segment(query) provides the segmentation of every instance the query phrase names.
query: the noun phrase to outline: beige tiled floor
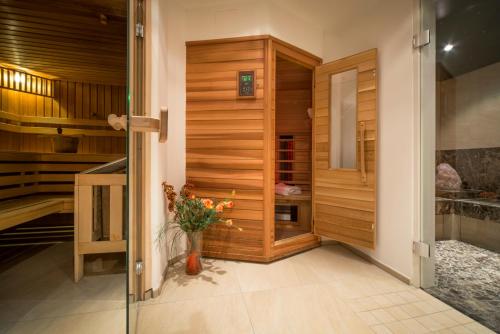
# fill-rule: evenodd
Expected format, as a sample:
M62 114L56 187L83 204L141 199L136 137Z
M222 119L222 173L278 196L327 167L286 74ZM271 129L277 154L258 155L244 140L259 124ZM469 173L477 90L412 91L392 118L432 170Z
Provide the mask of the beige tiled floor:
M258 264L242 262L215 260L205 260L205 271L195 278L184 275L181 263L172 269L159 297L141 304L137 322L137 333L229 333L233 334L256 333L295 333L299 334L320 333L493 333L486 328L424 292L403 283L340 246L332 245L319 248L270 264Z
M73 268L73 243L65 243L52 246L0 274L0 333L87 333L91 334L106 333L124 333L126 324L125 295L126 289L125 274L120 274L96 276L86 276L78 283L74 283L72 278Z

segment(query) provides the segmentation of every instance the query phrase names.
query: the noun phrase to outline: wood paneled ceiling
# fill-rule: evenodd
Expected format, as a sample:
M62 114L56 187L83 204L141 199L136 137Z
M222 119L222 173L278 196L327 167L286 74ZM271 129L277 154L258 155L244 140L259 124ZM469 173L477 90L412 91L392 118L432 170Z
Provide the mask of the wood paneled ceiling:
M13 65L59 78L77 81L125 85L127 74L127 0L0 0L0 62Z

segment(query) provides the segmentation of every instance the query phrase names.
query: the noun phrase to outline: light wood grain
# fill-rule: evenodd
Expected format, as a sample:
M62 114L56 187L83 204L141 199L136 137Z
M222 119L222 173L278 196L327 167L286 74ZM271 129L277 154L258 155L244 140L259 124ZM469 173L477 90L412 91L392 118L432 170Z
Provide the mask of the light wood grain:
M107 116L112 113L119 115L125 114L125 86L107 86L94 84L59 80L55 84L54 98L49 98L0 88L0 151L33 152L53 152L53 145L52 138L57 135L57 128L61 127L64 135L75 136L79 137L78 153L125 153L125 133L112 130L107 123ZM99 101L97 92L100 86L103 93ZM97 145L98 139L102 145Z
M85 254L126 252L126 240L124 240L123 228L124 224L123 217L123 191L127 176L124 174L80 174L75 176L75 195L74 199L75 217L75 228L76 230L74 240L74 279L77 283L83 276L83 263ZM102 212L109 212L109 227L104 227L109 230L109 240L95 240L93 233L93 215L94 211L93 190L95 186L109 186L109 201L102 204L107 206Z
M319 58L271 36L266 35L205 41L187 42L186 88L187 92L186 153L186 169L187 180L195 185L195 192L197 196L219 199L230 198L235 201L235 208L225 213L225 217L232 218L243 232L220 225L209 228L204 235L204 255L216 257L265 262L302 250L319 245L319 239L312 235L287 245L281 245L274 250L274 196L276 139L275 128L281 127L299 136L295 161L298 183L310 188L311 140L311 125L303 125L304 115L312 103L312 68L321 62ZM256 70L256 99L237 99L237 70ZM282 99L276 99L276 51L278 47L289 60L280 72L283 78L278 83ZM297 114L285 109L298 103ZM276 111L278 107L284 112L278 121ZM292 71L289 64L293 67L310 70ZM230 195L232 190L236 191L235 196ZM303 113L298 115L299 108Z
M265 40L261 39L237 40L232 43L187 43L187 121L186 126L187 146L187 181L195 184L197 195L221 199L232 198L231 191L236 190L235 200L242 206L226 212L225 217L233 219L243 226L250 221L255 229L262 231L263 221L262 207L256 207L256 200L262 200L263 194L264 164L263 156L264 144L264 98L265 72L264 68ZM212 228L205 233L204 252L223 249L230 251L237 249L238 256L263 256L262 232L256 233L240 232L236 230L229 232L223 232L218 228ZM256 100L237 100L237 71L256 69Z
M0 47L0 59L4 62L32 70L49 76L80 81L110 83L124 85L126 80L127 52L127 5L125 1L118 2L109 0L97 2L83 0L73 1L54 0L49 2L45 2L25 0L0 2L0 24L4 27ZM106 24L100 24L99 17L102 13L109 16ZM54 87L55 93L58 88Z
M377 51L374 49L328 63L317 68L316 73L315 112L314 125L315 129L314 142L314 232L320 235L353 245L375 249L376 217L376 189L377 125L377 80L376 75ZM353 69L357 69L357 157L359 169L331 169L329 165L330 139L329 119L330 101L330 79L331 75Z

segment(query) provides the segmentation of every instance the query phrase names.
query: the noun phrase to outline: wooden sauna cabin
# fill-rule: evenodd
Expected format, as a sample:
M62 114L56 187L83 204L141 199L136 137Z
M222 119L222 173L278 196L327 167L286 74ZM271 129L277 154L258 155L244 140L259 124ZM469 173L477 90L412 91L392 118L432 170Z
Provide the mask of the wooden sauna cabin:
M121 180L110 185L95 179L97 174L81 173L126 157L126 132L114 130L107 122L109 114L127 115L127 1L101 1L98 5L91 2L8 0L3 2L0 18L5 25L0 62L0 258L20 258L25 251L31 256L30 250L63 242L73 242L78 234L83 242L77 254L99 253L91 242L106 239L123 239L122 221L111 234L108 228L99 226L97 216L102 216L104 221L109 221L109 208L94 210L92 204L98 202L95 197L89 202L89 193L99 193L102 186L115 189L112 203L122 198L113 186L122 186L126 178L124 173L114 176L107 176L106 183L116 178ZM84 214L80 219L81 234L74 227L74 216L78 217L78 206ZM80 195L86 205L82 208L75 196L75 189L81 188ZM119 214L111 217L113 221L122 220L120 201ZM103 189L103 198L109 198L110 191ZM100 248L105 253L113 247Z
M376 50L371 50L325 64L315 55L268 35L187 42L186 76L187 118L187 182L194 184L198 196L220 199L234 198L235 208L225 213L242 231L219 224L204 232L203 254L208 257L267 262L318 246L324 237L353 245L374 249L375 244L376 198L376 148L377 132L376 109L377 103Z

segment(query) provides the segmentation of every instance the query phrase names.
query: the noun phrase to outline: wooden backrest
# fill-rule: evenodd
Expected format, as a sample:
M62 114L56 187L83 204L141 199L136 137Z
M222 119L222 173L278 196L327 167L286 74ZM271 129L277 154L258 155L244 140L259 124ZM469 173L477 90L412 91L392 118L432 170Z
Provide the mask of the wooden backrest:
M72 194L74 191L74 174L103 164L121 158L121 155L81 154L53 153L29 153L7 152L0 152L0 200L3 200L38 193L59 193Z

